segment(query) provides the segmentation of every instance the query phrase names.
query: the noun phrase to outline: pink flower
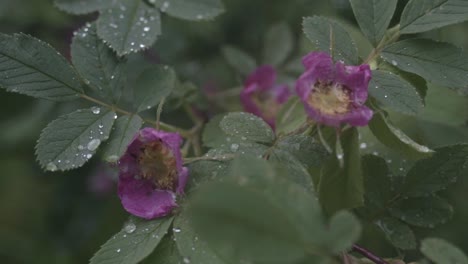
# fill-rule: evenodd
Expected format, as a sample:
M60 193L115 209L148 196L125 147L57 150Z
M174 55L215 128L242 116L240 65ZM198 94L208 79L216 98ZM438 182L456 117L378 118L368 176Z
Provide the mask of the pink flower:
M275 84L277 74L274 68L268 65L264 65L257 68L246 80L242 91L240 97L245 110L262 118L272 127L274 128L276 115L279 110L281 105L286 102L291 95L291 93L287 85L279 85Z
M331 126L338 127L343 123L347 123L352 126L366 126L371 119L373 114L372 110L365 106L364 104L368 96L368 85L371 78L371 71L369 65L365 64L358 66L348 66L341 62L334 64L332 59L327 53L321 52L311 52L302 59L306 70L296 82L296 91L301 99L310 118L319 123Z
M180 150L180 146L182 139L179 134L160 131L150 128L143 128L135 137L128 147L126 152L119 161L119 176L118 193L122 204L126 211L134 215L147 219L151 219L161 217L167 215L177 206L176 201L176 194L184 194L184 190L188 176L188 169L182 166L183 164Z

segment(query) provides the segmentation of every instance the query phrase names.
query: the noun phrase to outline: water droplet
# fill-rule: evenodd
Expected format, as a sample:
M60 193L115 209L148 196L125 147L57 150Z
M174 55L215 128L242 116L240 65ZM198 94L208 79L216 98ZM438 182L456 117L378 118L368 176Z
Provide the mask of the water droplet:
M146 32L150 31L150 27L145 27L142 29Z
M176 233L180 233L181 231L181 229L177 228L173 228L173 231Z
M186 256L185 258L184 256L183 261L185 264L189 264L190 262L190 261Z
M397 61L393 60L392 59L391 63L393 66L397 66L398 65Z
M101 110L99 107L93 106L95 107L91 107L91 110L93 114L99 114Z
M77 148L79 149L77 150L83 150L84 148L84 146L83 145L79 145Z
M161 7L161 11L163 11L163 12L167 10L169 7L170 3L167 1L163 3Z
M57 170L58 169L56 165L52 162L51 162L46 165L46 169L47 171L51 171L53 172Z
M128 223L126 226L125 224L124 231L129 234L134 232L136 229L136 225L133 223Z
M236 152L239 148L239 144L234 144L236 143L232 144L230 148L232 150L230 151Z
M87 146L87 149L91 151L95 151L99 146L101 142L101 140L99 139L94 139L90 141Z
M200 20L203 19L203 15L200 14L195 17Z
M118 253L120 253L121 249L120 248L115 251Z
M107 161L111 163L115 163L116 162L120 159L119 158L117 155L111 155L107 157L106 160Z
M118 115L116 114L114 114L114 119L117 119L118 117Z

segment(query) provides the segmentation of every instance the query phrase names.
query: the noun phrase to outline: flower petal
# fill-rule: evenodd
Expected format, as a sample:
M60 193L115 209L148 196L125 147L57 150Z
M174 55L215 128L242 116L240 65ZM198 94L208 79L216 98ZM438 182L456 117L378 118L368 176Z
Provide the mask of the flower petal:
M125 210L133 215L147 219L151 219L164 216L170 213L173 208L177 206L175 202L175 194L169 191L157 190L152 190L152 184L145 180L141 180L131 177L124 179L121 178L119 182L118 193L122 204Z
M276 80L276 71L272 66L268 65L264 65L259 67L250 75L249 75L245 83L245 86L249 86L252 84L257 84L259 90L267 90L272 86L273 86Z
M184 194L184 190L187 182L188 180L189 172L187 167L183 167L181 173L179 173L178 182L177 191L176 189L177 194Z
M351 111L341 118L342 121L347 123L351 125L352 126L366 126L372 118L373 114L373 111L366 106L362 105Z

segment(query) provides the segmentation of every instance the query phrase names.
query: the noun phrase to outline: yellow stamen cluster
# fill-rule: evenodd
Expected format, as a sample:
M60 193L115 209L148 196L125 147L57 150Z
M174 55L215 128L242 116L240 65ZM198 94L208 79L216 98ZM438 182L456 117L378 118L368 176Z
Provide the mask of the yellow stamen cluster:
M170 190L174 190L177 185L177 176L176 159L170 149L160 141L154 141L144 145L140 148L140 152L137 158L140 169L140 176L145 179L153 181L157 189Z
M308 98L308 103L316 109L322 113L329 115L338 115L343 114L349 111L351 101L349 91L345 86L335 83L318 81L314 85L313 89Z

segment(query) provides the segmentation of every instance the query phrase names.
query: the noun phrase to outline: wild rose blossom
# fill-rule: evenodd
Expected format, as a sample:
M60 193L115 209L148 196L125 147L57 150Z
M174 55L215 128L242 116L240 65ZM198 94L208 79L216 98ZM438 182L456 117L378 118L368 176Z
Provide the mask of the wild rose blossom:
M184 194L184 188L186 184L188 176L188 169L182 166L183 164L180 150L180 146L182 139L179 134L160 131L150 128L144 128L137 134L129 145L126 152L119 161L119 176L118 193L122 204L126 211L134 215L147 219L151 219L164 216L168 214L177 206L176 201L176 195Z
M372 110L365 106L364 104L368 96L368 85L371 78L371 71L369 65L348 66L341 62L334 64L332 59L327 53L321 52L311 52L302 59L306 70L296 82L296 91L303 103L307 114L316 122L331 126L338 127L343 123L347 123L352 126L364 126L368 124L373 114Z
M251 75L250 74L244 84L244 88L241 93L240 96L245 111L252 113L264 119L270 126L274 128L276 115L279 110L281 105L286 102L291 95L291 93L287 85L279 85L275 84L277 76L276 70L271 66L266 65L258 67Z

